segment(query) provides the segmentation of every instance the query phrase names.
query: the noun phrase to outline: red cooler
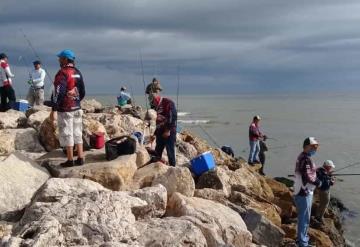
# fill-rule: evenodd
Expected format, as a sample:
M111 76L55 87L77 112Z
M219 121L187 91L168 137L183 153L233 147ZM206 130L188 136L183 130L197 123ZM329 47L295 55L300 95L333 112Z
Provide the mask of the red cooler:
M105 133L103 132L94 132L90 137L90 146L95 149L100 149L104 147L105 141L104 137Z

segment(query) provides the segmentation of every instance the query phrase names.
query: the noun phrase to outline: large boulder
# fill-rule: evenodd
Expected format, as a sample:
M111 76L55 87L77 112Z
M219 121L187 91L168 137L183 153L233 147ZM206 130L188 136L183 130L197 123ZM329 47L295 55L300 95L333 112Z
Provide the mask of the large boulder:
M270 202L263 200L258 200L255 198L241 192L236 191L232 191L232 193L229 199L231 202L242 207L242 208L249 209L251 208L255 210L266 217L268 219L275 225L280 227L281 225L281 216L280 218L281 209L274 204Z
M150 160L150 156L146 148L142 145L137 144L139 145L137 145L136 153L137 157L136 159L137 167L140 168L146 165Z
M47 152L57 149L60 147L58 130L57 129L57 124L52 122L48 116L43 122L40 126L39 137L40 141L43 145Z
M66 160L65 155L58 151L53 152L46 155L39 160L48 164L47 167L54 176L62 178L85 178L99 183L105 187L114 190L127 190L132 188L133 177L137 169L136 160L136 154L120 156L116 159L109 161L105 160L105 154L100 150L92 150L85 153L85 164L81 166L75 166L67 168L63 168L59 166L59 163Z
M98 186L95 182L82 179L50 179L47 184L38 194L30 206L26 208L24 215L19 223L13 232L13 237L7 242L20 244L11 246L118 246L124 246L120 244L125 242L129 246L138 246L136 239L139 235L139 231L135 227L136 218L132 209L147 206L146 202L138 198L130 196L127 192L114 192ZM56 184L51 186L54 180Z
M207 245L211 247L226 246L251 246L252 242L252 235L247 229L245 224L240 215L231 209L219 203L199 198L182 196L180 193L174 193L169 200L168 205L167 215L180 217L182 216L187 219L200 228L207 241Z
M253 209L248 209L241 215L246 225L248 230L252 233L253 241L258 244L264 245L270 247L278 247L281 243L285 234L283 230L279 227L270 222L267 218Z
M85 113L89 113L100 112L103 108L102 104L94 99L89 100L87 99L81 101L81 107Z
M164 185L167 190L168 196L170 197L173 193L178 192L186 196L190 196L190 197L194 195L195 188L195 184L193 179L191 173L188 168L182 167L169 167L169 168L166 173L163 174L158 176L153 180L152 185L155 185L160 184Z
M152 163L137 170L134 175L133 180L133 187L136 188L141 188L148 187L152 185L154 179L158 176L160 176L164 174L168 171L169 167L160 162L155 162L157 163Z
M101 132L105 133L105 137L106 135L106 130L102 123L101 123L97 120L91 118L86 115L84 115L83 120L83 128L84 132L88 133L89 134L97 132Z
M136 226L138 230L141 234L138 239L140 246L162 246L193 247L206 247L208 246L205 238L200 229L187 219L170 217L159 219L155 218L145 221L141 221L137 222Z
M48 112L48 116L49 115L52 109L53 108L43 105L36 105L32 107L25 112L26 117L28 118L33 114L39 112Z
M0 112L0 129L4 129L15 128L23 127L26 125L27 119L25 113L11 109L5 112Z
M153 187L148 187L138 190L131 192L130 195L137 197L147 202L148 205L139 209L142 212L138 212L137 215L143 216L148 218L157 217L161 217L165 214L166 210L167 202L167 192L165 187L160 184Z
M218 167L215 169L202 174L199 178L196 184L196 189L200 189L209 188L217 190L220 190L224 192L227 197L231 194L231 189L229 172L231 172L226 168L228 167Z
M0 162L0 218L8 219L12 219L17 217L22 209L23 209L30 203L31 199L35 193L46 181L49 177L49 173L35 162L31 160L19 153L13 153L3 161Z
M310 238L310 241L315 243L317 245L315 246L328 247L335 247L334 245L327 234L316 229L310 228L309 227L308 234ZM287 238L296 239L296 233L297 225L295 224L291 224L287 225L283 225L281 226L285 233L285 237Z
M190 160L194 158L198 155L198 153L195 147L189 143L182 140L183 139L178 138L176 144L178 152L179 153L181 153ZM181 138L181 135L180 136Z
M32 127L37 130L40 131L40 127L45 120L45 119L49 117L50 113L49 111L37 111L29 116L27 120L27 124L31 127Z
M20 150L24 151L37 153L38 152L43 152L45 151L42 145L40 144L37 131L32 128L28 128L24 129L8 129L0 130L0 154L8 154L16 150Z

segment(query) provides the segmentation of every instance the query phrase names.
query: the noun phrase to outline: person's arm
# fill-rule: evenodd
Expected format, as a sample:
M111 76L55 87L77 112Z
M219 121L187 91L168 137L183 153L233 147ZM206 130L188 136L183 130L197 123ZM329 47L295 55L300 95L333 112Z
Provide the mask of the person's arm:
M304 159L304 162L303 167L304 171L302 175L303 181L314 185L318 187L321 185L321 181L317 178L316 174L316 170L314 173L312 165L313 167L313 165L310 159L308 158L309 159Z
M5 73L8 78L12 78L16 76L11 72L9 65L7 64L9 63L4 63L6 62L2 63L1 62L1 66L5 71Z
M36 78L33 76L32 75L32 80L34 84L38 84L39 83L44 82L46 74L44 70L40 70L40 76Z
M86 93L85 91L85 87L83 79L83 77L80 71L76 71L80 74L80 78L77 85L80 101L84 99L82 98L84 98Z
M167 122L167 126L166 126L168 130L170 130L174 128L176 128L177 116L177 111L174 103L172 101L169 105L169 110L168 108L169 114L168 120Z

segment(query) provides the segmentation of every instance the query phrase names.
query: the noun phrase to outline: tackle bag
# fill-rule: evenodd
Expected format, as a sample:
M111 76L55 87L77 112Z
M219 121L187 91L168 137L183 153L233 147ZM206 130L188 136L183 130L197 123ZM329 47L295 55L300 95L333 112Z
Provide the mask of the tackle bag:
M123 136L117 137L110 140L105 143L105 145L106 159L109 161L117 158L118 156L132 154L136 152L136 141L135 139L130 137L130 136L125 135Z

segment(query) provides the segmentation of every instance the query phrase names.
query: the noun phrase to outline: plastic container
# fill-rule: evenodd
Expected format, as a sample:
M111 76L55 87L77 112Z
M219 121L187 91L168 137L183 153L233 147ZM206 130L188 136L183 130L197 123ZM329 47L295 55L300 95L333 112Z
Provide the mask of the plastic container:
M191 165L191 169L193 173L197 176L199 176L205 172L206 172L215 168L216 165L215 162L214 158L211 152L209 151L202 154L195 158L190 161Z
M15 110L23 112L26 112L28 110L29 106L29 104L27 100L20 100L16 102L15 105Z
M105 139L104 137L105 133L101 132L94 132L90 137L90 144L91 148L98 149L100 149L104 147L105 143Z

